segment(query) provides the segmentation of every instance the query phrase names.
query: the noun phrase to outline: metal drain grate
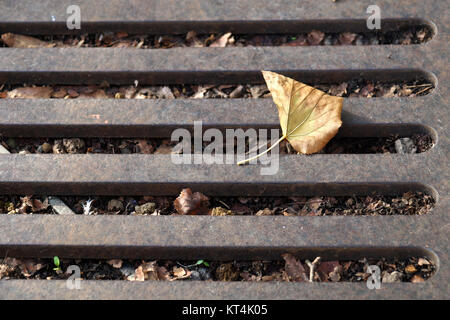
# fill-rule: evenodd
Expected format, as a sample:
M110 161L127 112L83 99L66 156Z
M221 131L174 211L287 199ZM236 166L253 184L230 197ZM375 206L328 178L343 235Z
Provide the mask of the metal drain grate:
M431 192L437 201L432 213L424 216L310 217L199 217L177 216L142 217L104 216L0 216L0 255L36 257L110 258L249 259L277 259L288 250L308 259L317 254L330 257L390 256L420 251L434 259L438 270L430 280L421 284L390 284L379 290L368 290L364 284L168 282L145 282L136 287L136 283L84 281L81 290L66 290L63 281L0 281L0 298L172 298L197 299L220 298L246 299L355 298L449 298L449 261L448 248L449 219L448 128L448 18L444 1L378 1L386 26L393 28L416 21L430 25L435 34L427 44L404 46L255 47L235 48L179 48L167 50L138 50L99 48L0 49L0 83L71 84L97 83L106 80L113 84L143 83L148 84L261 82L260 70L265 69L291 75L303 82L340 81L356 77L368 77L375 80L400 80L424 77L436 86L430 95L411 98L344 99L342 136L362 136L416 133L419 129L432 135L437 145L425 153L406 155L320 155L301 157L290 155L280 157L280 170L276 176L260 176L258 166L214 165L174 165L168 155L38 155L0 154L0 194L99 195L174 195L187 186L210 195L230 196L249 195L326 195L367 194L371 192L394 193L419 189ZM226 128L278 128L278 119L272 102L268 100L20 100L0 100L0 133L6 136L42 137L47 136L163 137L180 127L191 128L194 120L202 120L205 127ZM285 30L309 30L332 25L335 31L364 30L366 9L373 1L304 1L299 5L293 1L163 1L102 1L81 1L83 30L117 30L173 33L190 31L277 32ZM70 1L47 0L36 2L3 1L0 13L0 32L65 33L66 9ZM170 10L172 5L183 10Z

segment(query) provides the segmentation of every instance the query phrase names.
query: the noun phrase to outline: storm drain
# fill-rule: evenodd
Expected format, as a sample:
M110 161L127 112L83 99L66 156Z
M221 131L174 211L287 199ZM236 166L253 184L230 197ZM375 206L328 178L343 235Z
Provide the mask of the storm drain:
M371 290L363 283L252 282L150 281L140 284L122 281L83 281L80 290L68 290L63 280L0 280L0 298L80 298L103 299L116 298L241 299L362 298L448 298L449 257L448 252L449 215L448 180L448 71L448 19L443 1L377 1L381 10L383 30L393 31L412 26L427 26L433 33L432 39L424 44L348 46L251 46L224 48L180 48L143 50L112 48L0 48L0 83L15 85L30 83L38 85L87 85L107 82L112 85L146 84L152 85L262 83L261 70L271 70L307 83L319 84L365 79L373 81L426 81L435 87L429 94L407 97L361 99L349 97L344 99L343 122L339 137L386 137L393 134L404 136L423 133L432 137L435 146L425 152L412 154L317 154L312 156L280 155L278 174L260 175L260 165L174 164L169 154L79 154L54 156L49 154L0 154L0 195L7 195L97 196L132 195L176 196L185 187L216 197L241 197L335 196L379 194L394 195L414 190L432 195L436 203L431 213L423 215L367 216L146 216L0 215L0 255L9 257L87 259L162 259L227 261L234 260L280 260L283 253L291 253L300 259L340 259L425 257L436 265L436 273L427 282L383 284L382 290ZM0 100L0 135L8 137L38 138L49 137L167 138L177 128L193 129L194 121L202 121L203 128L280 128L272 99L158 99L150 100L92 99L86 100L52 99ZM225 32L263 34L300 33L318 29L330 32L366 32L366 10L372 1L303 1L301 5L285 1L182 1L161 3L156 1L102 1L81 5L83 32L122 31L135 34L182 34L193 30L199 33ZM66 29L66 1L48 1L26 5L9 1L0 9L0 32L27 34L77 34Z

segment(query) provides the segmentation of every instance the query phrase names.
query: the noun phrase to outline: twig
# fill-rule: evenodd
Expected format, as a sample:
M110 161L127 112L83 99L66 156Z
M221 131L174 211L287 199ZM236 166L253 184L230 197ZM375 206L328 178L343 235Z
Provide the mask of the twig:
M320 262L321 257L316 257L314 261L312 263L308 260L305 261L308 266L310 270L309 282L313 282L314 274L314 269L316 264Z
M414 85L408 85L404 87L406 88L415 88L428 86L432 87L432 84L426 83L422 84Z
M423 89L416 93L415 94L415 95L419 95L431 89L432 89L431 85L430 87L427 87Z
M274 143L271 147L267 149L263 152L255 156L248 159L244 160L238 162L237 165L241 165L256 159L263 155L267 153L280 143L282 141L287 137L284 134L279 140Z
M224 202L220 200L218 201L226 207L226 208L230 210L231 209L230 206L229 206Z

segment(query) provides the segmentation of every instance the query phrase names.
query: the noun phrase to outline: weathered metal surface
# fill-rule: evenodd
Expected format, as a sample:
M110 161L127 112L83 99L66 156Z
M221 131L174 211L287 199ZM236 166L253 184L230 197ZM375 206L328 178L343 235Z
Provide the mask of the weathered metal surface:
M276 108L271 99L177 99L139 100L91 99L87 104L85 100L35 99L0 99L0 134L15 137L59 137L63 136L84 137L169 137L176 128L187 128L192 130L194 121L202 121L203 128L279 128L279 121ZM408 99L398 98L377 98L371 99L349 98L344 100L343 125L339 134L345 136L383 136L391 134L409 134L425 132L433 136L440 127L438 120L446 117L447 109L437 107L438 97L434 94L426 96ZM429 111L424 105L429 105L433 112Z
M205 281L181 282L173 282L149 281L145 282L107 281L82 281L80 290L67 290L66 282L61 280L52 281L40 280L10 280L0 282L0 299L72 299L145 300L149 299L156 300L162 299L211 300L223 299L228 300L246 299L257 300L326 299L347 299L351 300L384 299L389 298L397 300L414 299L427 299L431 300L448 298L448 292L449 288L442 285L442 290L438 290L429 280L424 283L401 283L384 285L382 290L368 290L366 283L305 283L269 282L209 282ZM448 278L440 280L448 282Z
M371 216L357 217L353 216L309 217L256 217L252 216L222 217L200 216L146 216L140 217L114 216L69 216L41 215L27 216L15 215L1 221L0 228L2 235L0 246L0 254L21 257L43 257L48 258L57 255L64 258L97 258L196 259L225 260L280 259L282 253L291 252L302 258L310 259L318 255L326 259L358 259L364 257L399 256L404 257L409 255L428 256L437 263L439 268L444 268L446 246L440 243L449 232L448 221L442 218L444 209L439 205L431 214L424 216Z
M67 155L15 154L0 156L0 194L18 194L23 193L65 195L81 194L86 195L146 195L151 194L160 195L177 194L181 188L189 186L212 195L290 195L294 193L300 193L304 195L325 194L366 193L373 189L389 188L390 184L400 184L402 190L420 184L436 189L441 196L441 203L445 197L445 192L440 192L448 187L449 174L442 165L442 159L446 156L440 148L436 147L426 153L405 155L377 154L345 154L335 155L319 154L310 156L292 155L280 155L279 160L279 172L273 175L261 175L261 165L238 166L234 164L176 164L172 162L171 155L148 155L144 154L122 155L99 154ZM393 185L388 191L396 190Z
M0 253L32 256L91 257L248 259L253 258L278 258L282 252L291 251L305 258L319 254L330 257L393 256L409 253L430 256L438 265L437 273L426 283L389 285L380 290L368 290L364 284L346 284L155 282L140 283L83 281L82 290L65 290L65 283L58 281L0 281L0 298L80 298L183 298L210 299L217 298L286 299L359 298L432 299L449 297L449 270L448 237L449 230L448 113L448 24L445 1L378 1L384 18L412 18L429 22L436 34L429 43L413 46L265 48L197 48L166 50L100 49L0 49L0 82L73 83L90 83L107 80L111 83L176 83L261 82L260 69L279 71L305 81L342 81L359 75L382 80L412 79L417 76L431 80L437 86L433 93L424 97L385 99L345 99L343 135L359 134L384 135L395 130L412 133L416 130L425 130L433 135L437 145L426 153L409 155L338 155L286 156L280 157L280 170L276 176L260 176L259 166L211 165L173 165L168 155L0 155L0 194L176 194L180 188L188 186L211 195L305 195L366 193L371 191L398 193L411 189L431 192L438 201L431 214L422 216L332 217L222 217L28 216L0 215ZM73 101L36 100L4 101L0 102L0 132L26 136L73 135L87 136L96 132L103 136L166 136L175 126L190 127L193 120L203 120L207 126L234 127L242 122L245 127L277 126L276 114L269 100L209 100L133 101L95 100ZM123 27L118 21L133 20L127 27L172 32L208 28L212 31L234 27L251 31L265 24L273 30L283 27L301 30L326 25L335 27L346 19L353 30L363 29L366 9L373 1L302 1L300 6L296 1L243 1L115 1L79 2L88 28ZM64 29L66 1L29 2L2 1L0 13L0 31L25 30L48 30L56 32ZM168 10L173 4L184 10ZM50 22L50 15L55 15L55 22Z
M426 65L445 66L447 62L438 49L436 41L432 40L428 45L398 46L377 46L376 50L369 46L272 47L214 48L181 48L148 50L97 48L43 48L33 49L5 48L0 51L0 81L9 83L60 84L97 84L106 79L111 84L133 84L136 79L141 84L196 84L263 83L261 70L269 70L283 73L300 81L313 83L346 81L355 78L362 77L374 80L405 80L424 77L434 81L434 75L420 70ZM437 77L446 70L437 67L434 71Z
M213 31L252 32L294 32L300 30L323 29L331 31L353 30L366 31L367 6L374 4L369 0L354 1L348 0L331 3L326 0L312 1L314 0L300 1L280 0L276 1L202 0L138 0L128 1L116 0L112 1L104 0L96 1L82 0L77 2L81 9L83 30L93 31L106 28L110 30L123 30L139 33L178 33L193 30L208 33ZM78 32L66 30L67 6L74 4L68 0L48 0L36 2L32 0L21 1L5 0L2 4L0 19L5 29L30 33L37 33L37 27L51 32ZM376 2L383 12L383 28L393 28L414 23L426 23L428 19L445 14L445 2L438 0L428 1L426 5L418 0L400 0L394 1L384 0ZM392 18L408 18L408 20L391 22Z
M342 284L338 286L326 284L301 284L273 283L261 285L251 284L240 294L241 283L224 283L208 285L204 282L188 282L188 287L192 286L194 292L181 296L187 282L163 283L150 282L135 288L137 295L127 296L131 284L123 281L83 281L82 290L95 289L89 294L90 299L107 299L113 296L109 288L118 288L121 292L115 299L151 299L184 298L189 299L238 298L267 299L324 298L355 297L360 294L360 298L448 298L448 279L445 270L448 263L447 248L443 241L448 233L448 224L441 218L445 211L438 208L430 216L414 217L321 217L317 219L313 217L300 218L296 217L205 217L168 216L148 217L104 216L71 217L49 216L12 216L8 221L3 220L0 226L3 241L0 245L0 255L50 258L55 255L68 258L77 257L89 258L196 259L211 259L224 260L279 259L282 253L291 252L302 258L312 258L319 255L327 259L358 259L362 257L389 257L422 256L429 258L437 264L438 272L424 284L395 286L388 285L374 294L361 284ZM57 288L62 281L4 281L0 282L0 298L52 298L52 289ZM86 297L83 290L75 295L67 290L63 290L58 293L60 297L81 299ZM161 288L157 296L151 295L149 291ZM198 294L197 288L203 286L206 292Z
M149 281L145 282L105 281L81 281L81 290L68 290L65 281L59 280L54 281L38 280L13 280L0 282L0 299L72 299L145 300L173 299L200 300L231 300L244 299L259 300L330 299L343 298L351 300L382 299L390 298L395 300L416 299L427 299L431 300L448 298L448 288L434 290L430 280L424 283L406 283L385 285L382 290L368 290L365 283L324 283L250 282L211 282L207 281L179 282L173 282Z

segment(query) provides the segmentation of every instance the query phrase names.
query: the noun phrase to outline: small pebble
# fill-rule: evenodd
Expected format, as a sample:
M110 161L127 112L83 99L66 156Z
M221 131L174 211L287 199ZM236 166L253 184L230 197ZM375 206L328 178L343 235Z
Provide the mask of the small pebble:
M113 199L108 202L108 211L123 211L124 207L122 202L116 199Z
M324 45L331 45L335 44L333 42L333 40L331 36L326 36L328 37L325 37L324 41Z
M409 154L416 153L417 149L412 139L408 138L400 138L395 141L395 148L397 153L402 154Z
M199 272L195 270L194 270L192 271L191 272L190 279L193 280L202 280Z
M48 153L52 152L53 147L52 146L50 143L46 142L41 145L42 150L44 153Z
M72 154L79 153L83 153L85 148L85 144L84 140L77 138L73 138L69 139L63 139L63 144L67 152L67 153Z
M152 202L148 202L140 206L136 206L135 209L135 213L138 214L151 214L155 211L156 207L156 204Z
M66 153L64 148L62 140L56 140L55 139L54 144L52 149L54 154L62 154Z
M390 273L386 272L383 276L382 281L382 283L388 283L401 282L403 275L402 273L397 271L394 271Z
M212 278L212 276L210 270L207 268L198 268L198 270L197 270L200 276L201 280L208 280Z

